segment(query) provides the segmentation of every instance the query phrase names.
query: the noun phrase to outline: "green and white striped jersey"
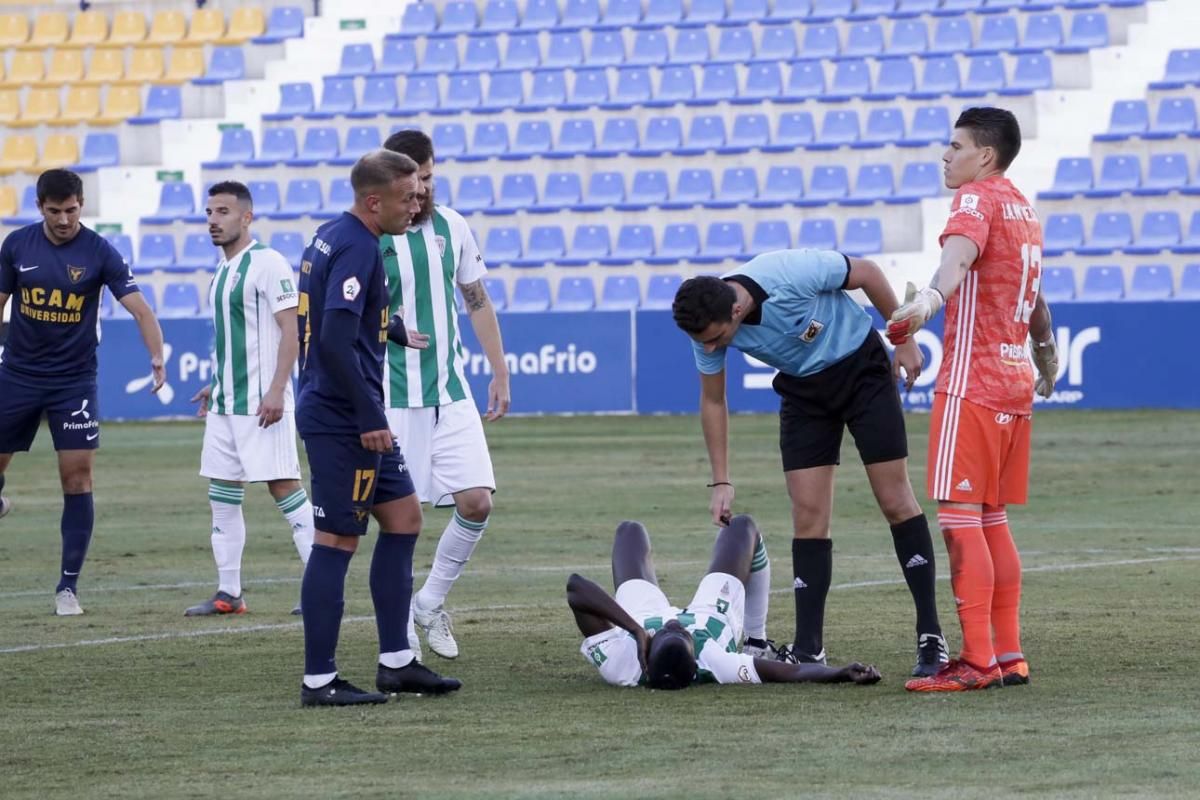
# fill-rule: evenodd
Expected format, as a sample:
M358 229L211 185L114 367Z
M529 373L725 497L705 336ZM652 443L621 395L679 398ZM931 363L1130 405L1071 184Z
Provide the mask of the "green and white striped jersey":
M723 616L685 609L673 616L692 635L697 662L698 682L739 683L749 683L748 672L744 677L742 671L749 657L738 652L739 642L734 639L734 629ZM642 626L652 633L662 628L666 620L659 615L642 620Z
M408 408L440 406L472 397L464 371L464 362L454 293L456 284L467 285L479 280L486 274L486 267L472 232L462 216L448 207L436 206L430 220L402 236L383 235L380 242L390 298L390 314L402 306L407 327L431 336L426 350L410 349L388 342L384 376L385 406L392 408Z
M209 412L224 415L256 415L262 397L269 388L276 369L281 330L273 315L281 310L298 307L299 298L293 269L280 253L253 240L244 250L219 263L209 290L209 305L212 310L215 333L212 392ZM289 381L284 397L284 411L293 411L293 389Z

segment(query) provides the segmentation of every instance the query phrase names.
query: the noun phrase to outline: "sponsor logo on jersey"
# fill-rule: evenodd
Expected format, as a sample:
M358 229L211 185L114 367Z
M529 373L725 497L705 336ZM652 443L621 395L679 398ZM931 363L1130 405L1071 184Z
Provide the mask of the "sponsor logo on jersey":
M48 289L41 287L29 287L21 286L20 291L20 299L19 312L24 316L35 321L55 323L79 323L82 319L85 295L72 292L65 292L59 289Z
M353 302L361 291L361 286L357 278L352 276L344 281L342 285L342 292L344 300Z
M439 235L435 235L434 239L439 251L439 256L444 258L445 254L446 241L444 237Z
M1027 344L1023 343L1018 344L1012 343L1001 343L999 346L999 356L1001 361L1005 364L1011 366L1023 366L1029 363L1030 355Z
M287 294L294 293L295 291L294 285L291 279L281 279L280 286L281 292Z
M382 252L382 258L393 258L397 256L397 251L389 244Z
M86 271L86 267L82 266L76 266L68 265L67 267L68 275L72 283L78 283L83 277Z
M808 325L805 331L800 337L803 342L809 343L813 342L816 338L825 328L825 324L816 320L812 320Z
M751 683L753 682L747 666L743 665L739 667L737 674L739 681L743 683Z
M961 196L959 207L961 209L978 209L979 200L979 196L975 194L967 193Z
M331 249L330 245L318 237L314 237L312 245L316 250L327 256L331 255Z

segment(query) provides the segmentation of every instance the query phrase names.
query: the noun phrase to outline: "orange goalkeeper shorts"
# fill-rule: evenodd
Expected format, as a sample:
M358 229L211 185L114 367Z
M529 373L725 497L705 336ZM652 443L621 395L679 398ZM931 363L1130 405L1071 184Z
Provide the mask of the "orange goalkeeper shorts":
M927 468L927 489L929 497L936 500L995 506L1025 503L1027 499L1031 441L1031 417L998 412L961 398L938 393L935 397L931 418Z

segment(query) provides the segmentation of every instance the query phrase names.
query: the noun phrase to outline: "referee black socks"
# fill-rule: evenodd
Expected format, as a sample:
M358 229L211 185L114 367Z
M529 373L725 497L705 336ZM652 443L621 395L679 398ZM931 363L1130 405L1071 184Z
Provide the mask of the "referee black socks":
M891 527L895 552L914 602L916 613L916 629L919 634L941 634L936 603L936 576L933 544L926 517L922 514Z
M832 565L832 539L792 539L793 581L796 623L793 650L811 656L818 656L823 648L823 624L825 604L831 581Z

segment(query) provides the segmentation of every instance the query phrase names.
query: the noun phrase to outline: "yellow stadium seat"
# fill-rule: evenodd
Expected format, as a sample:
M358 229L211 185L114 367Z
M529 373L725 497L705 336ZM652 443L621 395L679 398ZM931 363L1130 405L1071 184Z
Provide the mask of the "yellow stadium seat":
M203 8L195 11L192 15L187 36L188 43L215 42L222 38L225 32L225 20L221 10L209 8Z
M249 7L245 6L235 9L231 16L228 31L225 37L219 41L223 44L240 44L254 37L262 35L265 30L265 16L262 8L257 6Z
M110 83L122 80L125 72L125 56L124 49L112 48L97 48L92 51L84 82L89 84L100 83ZM139 51L135 50L135 54Z
M67 15L62 12L39 12L36 16L32 33L28 41L21 46L27 48L44 48L61 44L67 40L70 28Z
M6 138L0 151L0 174L10 174L19 171L32 169L37 160L37 146L35 137L27 135L14 135Z
M17 118L20 113L20 90L13 88L0 89L0 123L8 123Z
M184 39L186 32L186 18L183 12L176 10L164 10L155 12L147 39L149 43L165 44L177 42Z
M14 216L17 211L17 196L16 187L9 185L4 185L0 187L0 217Z
M126 81L130 82L139 83L161 79L164 69L164 57L163 50L158 47L140 47L134 49L126 75Z
M54 134L47 137L44 143L43 152L37 166L37 170L59 168L75 164L79 161L79 149L77 137L71 134Z
M39 85L50 86L57 86L79 82L82 78L84 72L83 51L78 49L58 48L52 52L49 69L47 70L45 78Z
M21 115L8 125L19 127L28 127L52 122L57 120L60 114L59 89L32 88L26 95Z
M100 112L100 90L98 86L73 85L68 87L64 106L58 124L63 125L71 125L83 122L87 122L99 116Z
M66 43L69 47L87 47L104 43L108 38L108 23L107 18L103 13L96 11L84 11L75 16L71 34Z
M13 55L8 75L7 82L11 84L30 84L42 80L45 74L44 57L41 51L16 51Z
M116 45L137 44L142 42L146 37L147 33L145 16L141 12L123 11L114 15L111 33L107 44Z
M27 17L22 14L2 14L0 18L0 47L10 47L22 44L29 38L29 25Z
M172 50L169 66L162 81L166 83L182 83L203 76L205 71L204 54L202 47L186 47L176 46Z
M141 109L141 91L139 86L113 85L108 88L105 100L103 113L89 123L93 125L109 125L118 124L129 118L140 113Z

